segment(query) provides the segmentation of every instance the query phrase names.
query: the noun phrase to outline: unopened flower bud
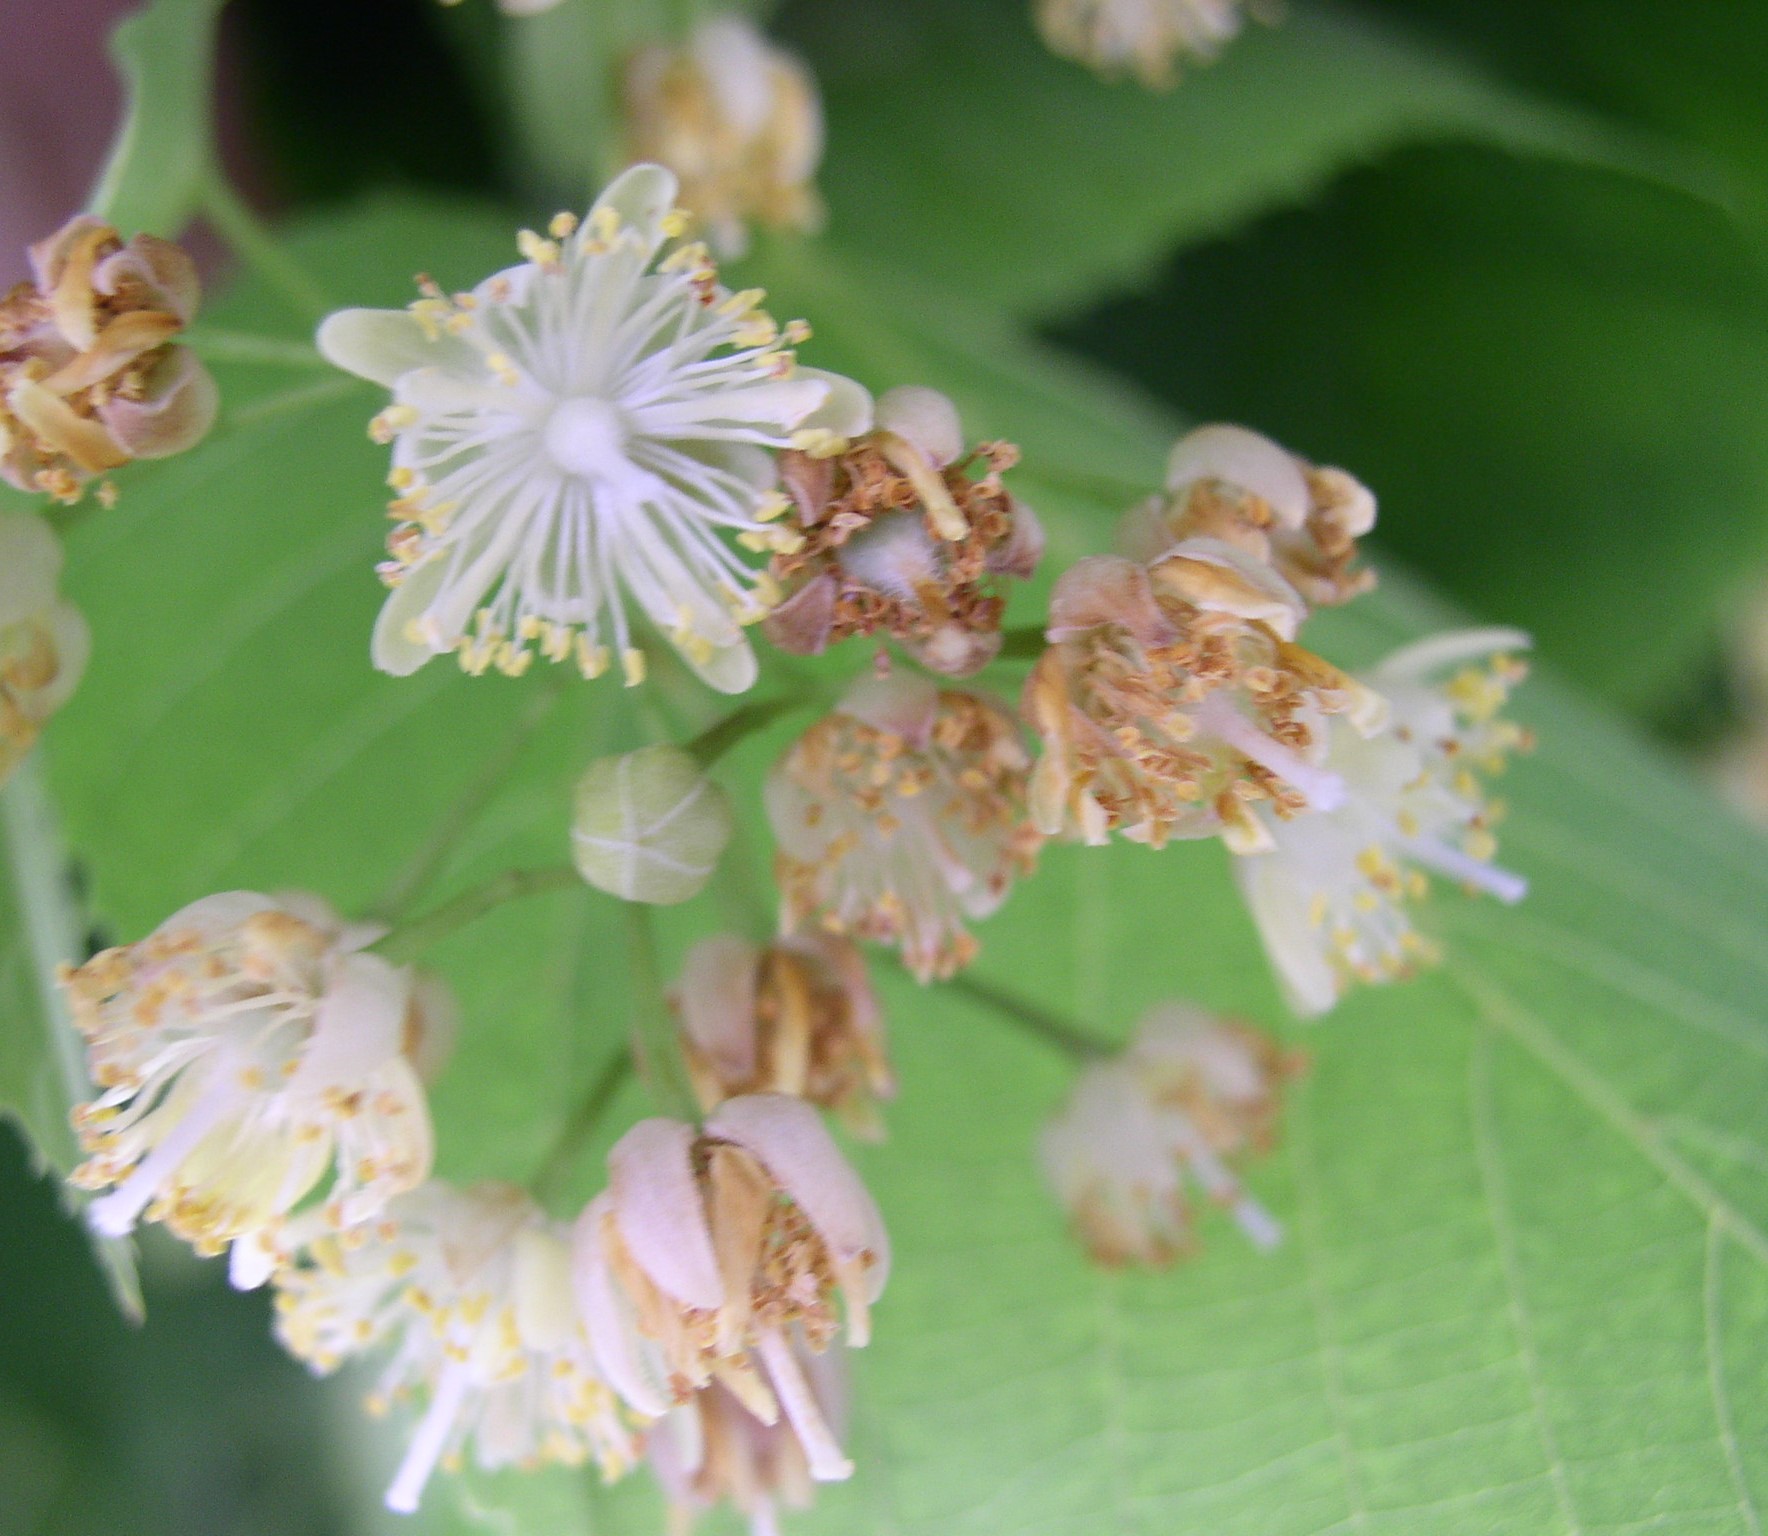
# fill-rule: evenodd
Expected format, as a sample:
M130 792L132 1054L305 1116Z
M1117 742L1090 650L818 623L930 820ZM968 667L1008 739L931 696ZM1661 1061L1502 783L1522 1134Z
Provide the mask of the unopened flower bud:
M861 954L851 942L831 934L814 932L785 937L763 948L730 934L708 937L688 952L672 1002L680 1022L685 1057L702 1107L709 1110L726 1099L752 1093L783 1092L835 1111L855 1133L875 1138L882 1132L876 1101L893 1096L895 1084L886 1053L882 1014Z
M747 224L813 230L824 214L813 180L823 149L822 109L813 76L793 55L771 44L749 19L734 14L705 18L681 47L655 44L640 50L627 62L622 80L628 162L654 161L680 177L683 206L704 220L717 247L726 254L737 255L747 246Z
M1358 541L1376 522L1376 502L1369 490L1342 469L1314 466L1261 435L1239 426L1213 425L1197 429L1178 441L1170 455L1165 492L1127 513L1119 534L1121 552L1143 563L1152 563L1176 544L1196 536L1219 540L1270 568L1314 607L1340 605L1372 588L1375 573L1356 565Z
M1042 556L1043 535L1035 515L1003 489L999 475L1018 461L1018 449L1007 443L983 443L967 453L956 409L947 397L929 388L910 386L891 391L877 401L877 427L832 458L793 452L781 456L781 475L791 501L770 571L784 594L763 626L769 640L793 654L818 654L831 644L854 635L888 634L931 671L960 676L977 672L998 653L1004 600L999 578L1029 578Z
M0 785L26 756L45 723L72 695L83 673L90 651L90 633L78 610L56 594L63 556L60 544L45 522L31 513L0 513Z
M23 490L43 492L66 504L77 500L86 482L137 458L169 457L194 445L214 421L218 400L213 380L199 361L174 340L194 317L200 293L193 264L180 247L144 233L125 243L114 228L83 214L31 249L33 276L0 299L0 476Z
M1046 1176L1092 1257L1104 1264L1168 1264L1194 1247L1193 1187L1208 1199L1226 1207L1257 1246L1272 1247L1281 1231L1266 1210L1246 1194L1225 1160L1270 1147L1282 1082L1300 1070L1302 1060L1246 1026L1222 1020L1183 1004L1165 1004L1147 1014L1123 1054L1084 1069L1065 1108L1046 1128L1040 1148Z
M733 832L733 816L726 791L706 776L697 760L683 748L664 744L593 762L578 783L571 835L574 860L586 882L627 901L666 906L688 901L705 886Z

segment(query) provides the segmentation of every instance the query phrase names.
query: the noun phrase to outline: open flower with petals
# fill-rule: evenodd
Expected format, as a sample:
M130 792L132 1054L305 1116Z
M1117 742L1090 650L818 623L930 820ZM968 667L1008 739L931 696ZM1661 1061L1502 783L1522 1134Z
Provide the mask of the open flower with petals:
M1035 515L1002 487L1000 474L1017 462L1018 450L1009 443L983 443L967 451L952 401L932 389L909 385L879 397L876 429L833 458L793 452L782 456L780 470L792 503L770 569L784 594L763 627L771 641L794 654L820 654L829 644L856 635L889 634L930 670L949 675L973 674L998 654L1003 603L999 578L1031 576L1041 558L1044 536Z
M1064 1109L1045 1130L1040 1148L1047 1179L1091 1254L1102 1264L1167 1264L1194 1248L1194 1192L1227 1208L1255 1244L1266 1249L1280 1241L1281 1229L1265 1209L1247 1195L1225 1160L1270 1146L1283 1080L1299 1071L1301 1062L1252 1029L1182 1004L1164 1004L1147 1014L1123 1054L1084 1069Z
M412 977L266 896L237 891L205 898L180 911L139 943L104 951L62 978L100 1096L74 1113L87 1159L72 1177L81 1188L111 1190L91 1204L90 1219L105 1234L126 1235L144 1213L207 1253L232 1243L235 1282L259 1284L288 1251L291 1219L304 1231L353 1226L376 1216L388 1200L426 1178L432 1157L431 1128L423 1090L402 1049L412 1006Z
M1190 537L1164 551L1151 567L1110 555L1083 559L1063 575L1052 594L1047 649L1025 684L1022 710L1045 744L1032 781L1032 809L1039 828L1102 844L1112 831L1160 847L1170 838L1220 835L1237 851L1266 845L1270 835L1251 807L1263 801L1285 817L1339 804L1344 788L1334 772L1318 765L1325 716L1343 716L1362 732L1377 729L1383 712L1379 697L1292 639L1307 608L1296 591L1267 565L1219 538Z
M1314 606L1341 605L1374 586L1374 573L1356 565L1357 541L1374 527L1377 503L1368 489L1343 470L1312 465L1259 434L1237 426L1216 425L1200 428L1180 439L1170 455L1165 491L1128 513L1119 537L1123 554L1150 564L1171 547L1191 537L1216 538L1272 568Z
M766 1092L790 1094L834 1111L855 1133L875 1138L883 1130L876 1104L895 1095L895 1082L886 1051L882 1014L859 950L849 941L826 932L786 936L763 948L733 935L712 935L689 950L672 1001L680 1026L685 1057L702 1107L709 1110L730 1097Z
M981 694L939 689L926 679L900 674L861 681L834 711L805 733L771 772L764 795L778 847L776 870L782 893L782 927L789 932L814 923L833 933L900 945L904 962L921 980L949 976L970 962L979 947L965 924L989 916L1004 902L1015 879L1031 872L1043 838L1027 818L1028 755L1010 713Z
M785 1420L800 1443L812 1478L839 1481L852 1471L803 1365L803 1348L820 1352L837 1340L844 1312L846 1340L856 1348L868 1342L870 1309L883 1289L889 1266L888 1243L877 1208L810 1105L781 1094L733 1098L712 1111L701 1133L681 1121L650 1118L631 1128L609 1153L610 1187L587 1207L577 1224L574 1269L579 1303L605 1379L640 1413L657 1417L718 1381L765 1425Z
M642 48L627 61L621 78L627 160L659 162L680 178L683 205L705 223L718 250L734 257L746 248L748 223L807 231L820 225L824 211L813 181L823 150L822 109L814 78L795 56L770 43L746 16L727 14L706 17L679 46L657 43Z
M134 459L167 457L195 445L214 421L218 400L213 380L191 352L174 342L196 313L200 291L194 266L181 247L143 233L125 243L113 227L82 214L30 249L31 277L0 298L0 477L23 490L44 492L67 504L77 500L87 482Z
M679 224L674 176L649 164L624 173L582 221L560 214L546 239L526 231L518 243L528 259L451 298L430 284L410 310L345 310L327 319L317 340L329 360L391 389L393 403L375 418L373 434L393 445L390 557L380 572L392 589L375 631L373 655L379 668L401 676L452 650L467 671L521 673L537 654L599 676L617 656L629 686L643 680L646 662L628 616L633 605L710 685L733 694L752 685L757 664L741 626L764 616L771 587L726 545L729 535L768 535L762 513L777 507L775 450L836 451L870 426L871 399L852 381L797 366L792 347L809 333L799 322L781 328L759 307L761 292L727 292L702 245L666 246Z
M486 1182L461 1190L434 1180L397 1199L373 1227L318 1239L277 1281L275 1333L287 1349L321 1375L362 1354L387 1350L389 1358L368 1406L376 1413L414 1397L426 1402L385 1500L395 1512L413 1512L434 1469L470 1452L482 1469L596 1462L610 1479L632 1464L637 1448L616 1400L597 1371L571 1295L569 1228L548 1218L520 1188Z
M58 596L58 582L63 560L61 545L46 523L34 514L0 512L0 784L4 783L35 743L45 723L74 694L90 655L90 633L79 610Z
M780 1536L780 1510L806 1510L814 1502L814 1482L805 1449L787 1421L763 1424L727 1388L715 1382L663 1418L646 1435L647 1458L670 1506L672 1532L686 1533L696 1516L726 1503L747 1520L752 1536ZM790 1344L818 1410L838 1443L844 1437L848 1394L845 1351L837 1345L815 1354L794 1339Z
M1529 733L1499 715L1511 689L1526 673L1515 653L1528 648L1528 637L1510 629L1447 632L1399 650L1366 675L1392 711L1387 729L1367 738L1335 721L1326 726L1326 764L1346 785L1342 802L1330 812L1286 821L1268 817L1271 847L1236 862L1236 875L1289 1000L1302 1015L1330 1010L1348 983L1399 979L1434 957L1434 948L1414 929L1407 906L1427 893L1429 871L1513 903L1527 892L1524 879L1493 864L1500 807L1488 799L1482 778L1501 771L1509 754L1529 746Z
M1146 86L1161 88L1174 83L1179 60L1209 61L1241 30L1245 0L1036 0L1036 15L1041 32L1052 51L1087 64L1109 78L1132 72Z

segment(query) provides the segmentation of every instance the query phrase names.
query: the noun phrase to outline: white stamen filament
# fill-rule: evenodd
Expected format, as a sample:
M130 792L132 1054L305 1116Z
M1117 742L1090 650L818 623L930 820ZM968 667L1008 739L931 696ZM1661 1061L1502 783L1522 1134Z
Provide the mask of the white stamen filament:
M784 1412L805 1452L812 1478L818 1481L843 1481L853 1476L853 1463L844 1456L788 1344L776 1329L761 1333L757 1347Z
M113 1192L92 1202L87 1217L95 1230L108 1237L126 1237L168 1176L185 1160L221 1119L235 1097L229 1070L223 1065L214 1069L214 1075L195 1103Z
M1284 744L1258 730L1218 693L1212 695L1194 712L1198 730L1215 736L1251 761L1273 773L1302 794L1314 811L1331 812L1343 806L1346 785L1339 775L1311 764Z
M435 1385L431 1402L412 1439L385 1498L386 1507L395 1513L408 1514L415 1513L425 1486L442 1456L471 1384L467 1367L459 1362L451 1362L441 1373Z
M1507 904L1519 903L1527 894L1528 880L1516 873L1488 864L1433 837L1398 838L1398 846L1419 863L1490 894Z

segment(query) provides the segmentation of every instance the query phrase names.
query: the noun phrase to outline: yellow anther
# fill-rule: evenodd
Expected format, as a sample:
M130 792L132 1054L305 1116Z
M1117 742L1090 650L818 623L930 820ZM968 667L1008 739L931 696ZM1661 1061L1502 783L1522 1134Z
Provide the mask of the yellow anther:
M403 492L410 490L416 483L416 476L410 468L401 466L393 469L387 477L386 483L390 488Z
M556 240L565 240L575 232L579 224L578 216L568 211L561 211L553 216L548 225L548 232Z
M765 289L751 288L734 292L718 306L717 313L724 317L735 318L743 316L756 309L766 297Z
M611 654L608 647L593 644L586 633L580 632L574 641L578 666L586 679L593 679L605 674L611 662Z
M841 454L849 446L848 439L823 428L801 429L792 435L791 446L813 458L829 458Z
M671 210L660 220L660 229L664 236L671 239L679 239L692 225L692 216L688 210L679 207Z
M628 648L622 651L621 661L626 687L636 687L643 683L646 677L647 667L645 652L636 648Z

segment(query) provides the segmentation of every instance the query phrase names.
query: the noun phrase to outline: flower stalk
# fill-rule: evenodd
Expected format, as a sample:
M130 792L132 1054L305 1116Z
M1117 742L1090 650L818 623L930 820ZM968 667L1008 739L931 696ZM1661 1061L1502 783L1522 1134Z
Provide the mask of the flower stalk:
M563 865L527 870L508 870L442 904L422 917L394 930L373 947L374 951L393 964L406 964L465 926L512 900L580 886L582 881L573 866Z
M1043 1042L1069 1058L1084 1063L1105 1059L1113 1053L1114 1047L1054 1013L1024 1000L968 973L953 977L949 984L962 995L992 1010L1021 1031Z
M629 975L632 989L631 1031L634 1057L660 1114L697 1124L699 1108L665 995L651 910L643 903L627 903Z

